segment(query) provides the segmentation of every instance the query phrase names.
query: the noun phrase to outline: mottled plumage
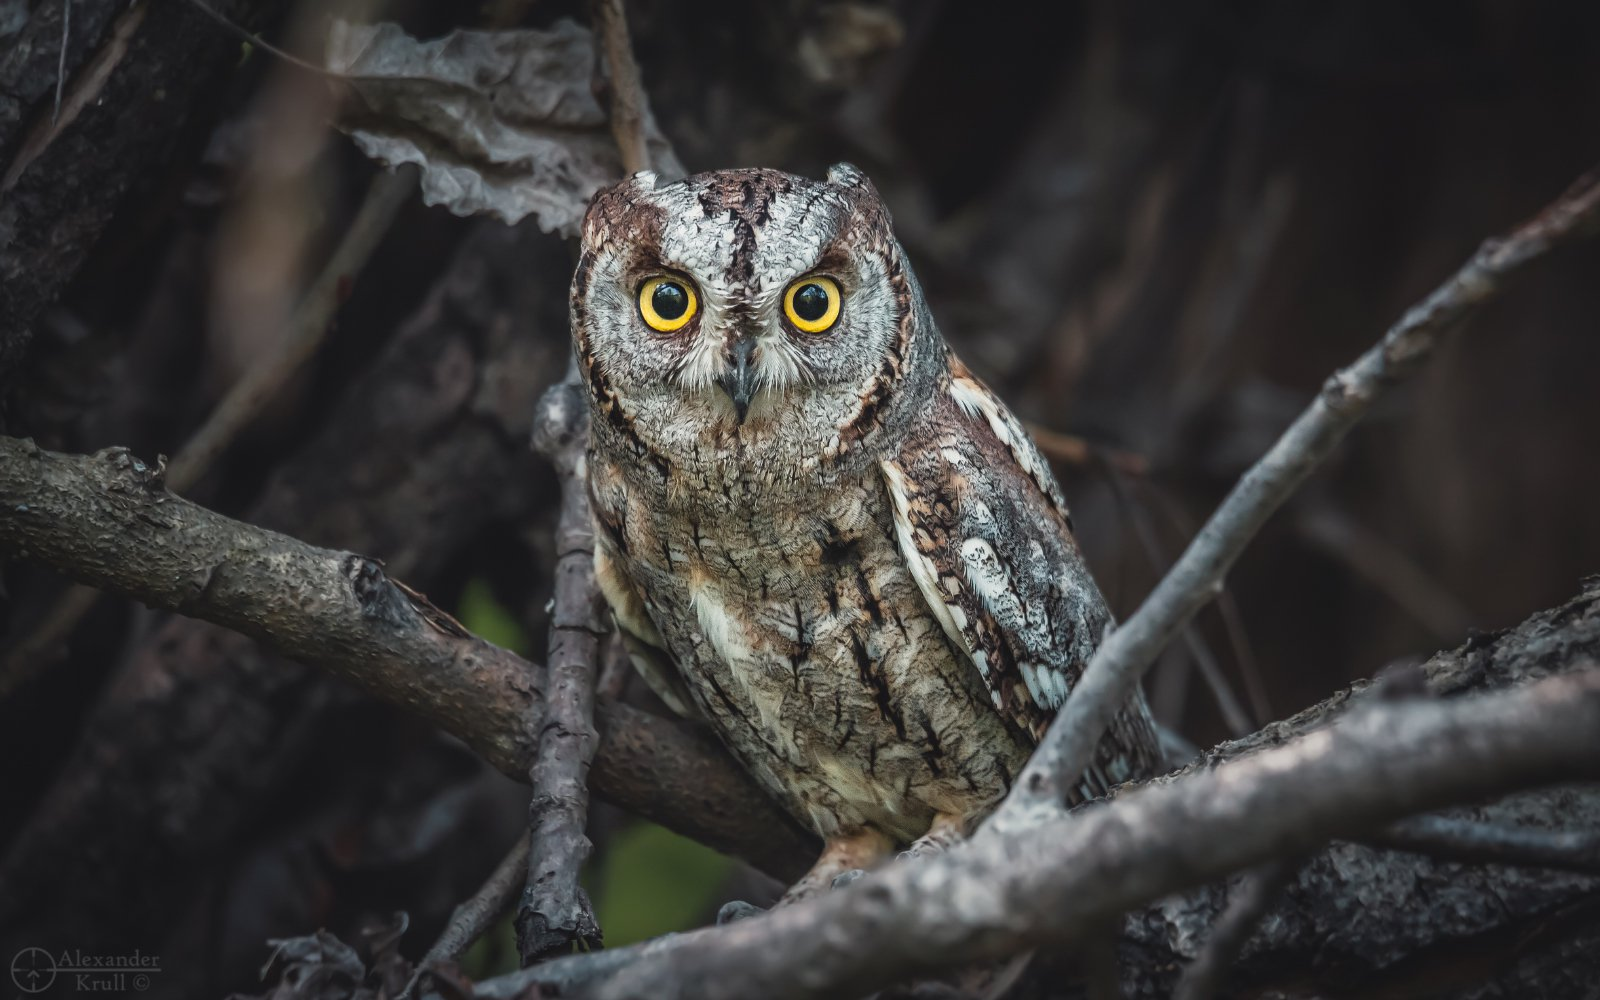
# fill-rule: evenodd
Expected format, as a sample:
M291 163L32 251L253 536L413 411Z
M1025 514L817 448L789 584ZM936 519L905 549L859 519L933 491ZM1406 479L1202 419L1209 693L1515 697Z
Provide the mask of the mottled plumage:
M839 165L822 183L766 170L724 170L661 186L644 173L598 195L586 218L573 295L573 335L594 411L588 473L597 524L597 574L641 671L670 706L708 721L748 770L831 845L812 882L869 862L896 845L960 835L1004 795L1111 620L1072 538L1065 504L1047 466L1007 409L953 356L939 335L877 193L856 169ZM1143 697L1134 698L1106 740L1079 797L1149 772L1158 757Z

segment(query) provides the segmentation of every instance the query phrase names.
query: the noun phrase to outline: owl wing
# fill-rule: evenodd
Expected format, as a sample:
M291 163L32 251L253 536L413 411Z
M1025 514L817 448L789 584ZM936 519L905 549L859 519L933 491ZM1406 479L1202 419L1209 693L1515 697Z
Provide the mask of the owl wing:
M899 547L922 593L953 644L969 657L998 711L1037 740L1078 679L1112 619L1072 537L1065 503L1050 471L1019 423L990 391L952 357L950 382L939 390L927 418L896 455L880 463L893 508ZM1101 743L1095 763L1078 790L1081 798L1097 797L1119 782L1153 773L1159 759L1155 732L1141 693L1135 694Z

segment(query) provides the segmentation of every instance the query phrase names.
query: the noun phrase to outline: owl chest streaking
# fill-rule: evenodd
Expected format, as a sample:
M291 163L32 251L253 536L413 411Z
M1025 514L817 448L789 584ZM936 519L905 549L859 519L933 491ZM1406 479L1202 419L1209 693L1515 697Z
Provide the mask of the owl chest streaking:
M1109 616L1072 539L1059 489L1017 421L950 353L936 330L876 192L858 171L841 165L822 183L765 170L720 171L661 186L644 173L598 195L589 212L573 292L574 340L592 403L589 485L597 525L597 575L640 670L670 706L708 721L732 752L794 815L828 840L830 855L844 867L938 829L964 829L1001 799L1109 625ZM1079 797L1149 772L1158 758L1143 697L1134 697L1104 741Z

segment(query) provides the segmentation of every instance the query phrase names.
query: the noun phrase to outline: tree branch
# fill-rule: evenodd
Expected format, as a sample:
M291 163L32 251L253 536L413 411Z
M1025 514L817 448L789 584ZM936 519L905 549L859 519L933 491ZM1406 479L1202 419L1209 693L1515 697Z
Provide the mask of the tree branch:
M381 171L372 181L360 207L340 242L302 298L292 318L287 337L276 354L246 371L229 389L204 422L167 464L165 478L169 489L185 492L199 480L216 460L319 350L339 305L347 298L349 287L416 188L417 172L409 165L397 171ZM64 643L100 597L95 589L76 584L65 591L45 614L41 622L0 661L0 697L33 676L52 652Z
M851 888L730 926L688 936L683 946L638 960L592 993L606 1000L646 998L820 997L861 994L917 974L990 959L1076 935L1094 922L1244 867L1315 848L1331 837L1351 837L1410 813L1547 783L1600 777L1600 670L1590 670L1497 693L1442 701L1418 699L1380 703L1281 746L1209 769L1201 767L1132 790L1108 804L1095 805L974 840L941 857L894 865Z
M550 388L541 401L534 433L534 447L553 461L561 484L561 511L556 530L556 562L553 606L548 645L549 704L538 733L539 753L529 774L534 793L529 807L531 852L526 874L526 887L516 918L519 948L524 965L570 950L575 943L586 949L600 947L603 938L587 895L578 883L579 870L592 850L586 832L588 809L587 776L595 751L594 713L596 678L604 605L595 580L593 530L584 471L588 410L577 383L568 379Z
M589 0L588 8L595 35L604 53L610 80L609 116L625 174L629 175L652 167L644 127L645 100L638 67L633 55L623 0Z
M1061 811L1067 787L1075 784L1090 762L1103 733L1136 687L1142 675L1176 633L1220 590L1226 572L1266 521L1368 411L1382 391L1412 374L1427 358L1440 338L1458 327L1498 293L1508 279L1559 246L1600 227L1600 172L1600 168L1580 179L1545 210L1504 239L1489 239L1466 265L1405 316L1351 366L1332 375L1316 399L1239 482L1140 608L1102 643L1009 795L985 829L998 831L1033 810Z
M0 439L0 553L37 559L88 583L237 628L291 655L356 681L386 700L405 704L460 736L505 773L524 776L536 752L524 736L524 719L543 708L543 671L510 654L455 633L447 619L431 620L427 606L390 583L369 559L315 548L217 515L167 494L124 450L81 457L58 456L13 439ZM761 861L779 876L792 877L805 863L808 841L709 741L658 718L602 701L597 717L602 738L593 773L597 793L687 834ZM1441 695L1506 683L1600 654L1600 594L1589 593L1512 631L1437 657L1429 672ZM1372 795L1438 757L1459 754L1459 766L1470 770L1499 751L1478 739L1490 730L1464 724L1465 747L1440 743L1418 758L1391 733L1376 733L1365 752L1397 770L1384 772ZM1262 812L1236 819L1249 829L1202 835L1190 821L1141 811L1132 828L1233 851L1259 834L1252 825L1261 816L1278 817L1277 806L1257 805ZM1017 880L1065 856L1066 847L1051 847L1060 828L1081 848L1079 827L1101 811L1116 817L1112 807L1097 807L1072 821L1000 841L1006 857L1029 859ZM1203 768L1255 748L1274 746L1337 711L1346 701L1341 695L1314 710L1212 752ZM598 958L613 970L638 957L638 951L621 949L541 965L545 978L592 979ZM726 931L751 935L782 914L729 928L681 936L650 946L657 955ZM1364 835L1392 816L1373 816L1366 830L1350 830L1356 812L1341 806L1321 837ZM1086 854L1051 874L1052 879L1098 877ZM879 901L881 893L851 889L826 899L828 906ZM1312 769L1286 785L1338 792ZM1456 711L1443 704L1384 706L1383 713L1415 708L1431 713ZM934 874L967 854L907 866ZM860 885L893 887L906 874L891 870ZM926 939L934 943L974 931L955 925ZM1565 708L1557 704L1539 725L1552 728ZM1228 785L1228 764L1205 780ZM1358 884L1346 887L1355 899L1376 890ZM946 887L971 886L972 876L963 874ZM1416 800L1407 809L1420 809L1437 800ZM837 943L839 931L817 934ZM854 920L838 925L855 934ZM1492 883L1475 889L1493 896Z
M398 1000L411 1000L424 977L434 975L445 963L454 962L491 927L500 914L508 908L527 869L531 838L520 835L511 849L475 894L455 908L445 929L414 969Z
M577 875L591 848L585 832L587 817L587 771L595 748L593 718L603 603L594 578L592 525L582 459L587 443L587 411L574 376L551 389L542 402L534 445L556 465L562 484L561 512L556 536L557 561L554 605L549 644L549 665L552 699L540 738L540 755L529 778L535 789L530 808L530 836L533 842L526 887L516 920L519 948L524 965L569 950L575 941L587 949L601 945L602 934ZM645 131L645 100L637 64L634 59L622 0L591 0L588 5L597 45L602 49L609 72L609 119L626 175L652 167Z
M1507 865L1555 869L1600 876L1600 829L1547 830L1478 822L1442 816L1419 816L1407 819L1361 839L1365 844L1394 850L1412 852L1459 863Z
M1585 940L1583 901L1591 897L1597 882L1558 871L1505 867L1474 869L1422 855L1377 849L1340 841L1309 858L1250 940L1229 976L1229 985L1250 992L1320 993L1399 996L1443 993L1452 985L1499 981L1510 996L1549 979L1539 963L1556 961L1564 969ZM1577 663L1600 662L1600 582L1599 577L1574 599L1510 629L1437 655L1424 666L1432 694L1446 700L1530 681ZM1127 915L1119 943L1123 995L1151 1000L1171 998L1179 971L1200 954L1210 928L1230 904L1229 884L1220 880L1150 904ZM653 940L642 945L558 960L479 984L476 996L514 998L536 984L562 995L576 995L646 957L667 955L700 942L720 942L723 929L710 928ZM1600 828L1600 787L1582 786L1524 793L1452 813L1453 821L1500 829ZM1273 749L1328 725L1364 694L1360 685L1242 739L1220 744L1165 784ZM1045 987L1026 996L1078 996L1076 949L1039 949L1029 978ZM1186 836L1186 822L1159 831L1179 849L1207 842ZM1020 925L1028 919L1021 909L1013 912Z
M61 456L14 438L0 438L0 550L7 558L34 559L80 582L239 631L285 654L348 679L384 700L407 707L455 735L502 772L524 780L539 750L532 736L545 709L545 675L541 667L465 633L424 599L387 579L377 561L351 553L326 550L221 516L166 492L158 470L118 448L87 456ZM709 736L616 703L602 703L595 716L601 739L592 774L596 791L620 806L720 850L735 853L779 878L796 878L816 849L813 840L759 789Z

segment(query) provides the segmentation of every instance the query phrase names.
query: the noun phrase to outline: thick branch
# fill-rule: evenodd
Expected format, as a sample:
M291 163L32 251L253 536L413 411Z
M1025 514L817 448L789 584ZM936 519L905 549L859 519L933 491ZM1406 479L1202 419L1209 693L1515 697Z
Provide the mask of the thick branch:
M251 367L226 393L206 420L167 464L166 483L174 491L188 491L237 437L316 354L332 324L334 313L347 296L350 284L367 261L416 187L416 171L408 166L399 171L380 173L371 183L357 215L298 306L283 344L273 356ZM36 673L51 652L65 642L100 597L94 589L79 585L69 588L45 615L43 621L0 662L0 696L9 692Z
M1225 574L1263 524L1364 416L1381 393L1419 368L1442 336L1457 329L1485 303L1493 299L1509 278L1561 245L1600 227L1600 173L1599 169L1581 179L1544 211L1504 239L1487 241L1462 269L1406 315L1349 368L1334 373L1312 404L1244 476L1135 614L1108 636L1081 677L990 827L999 830L1033 808L1060 809L1065 800L1064 789L1074 784L1091 761L1099 739L1166 644L1221 587Z
M593 992L607 1000L640 997L818 997L861 994L919 973L994 958L1077 934L1092 923L1247 866L1314 848L1330 838L1353 836L1410 813L1547 783L1600 778L1600 671L1591 670L1498 693L1443 701L1415 699L1373 705L1324 730L1211 770L1198 769L1136 789L1110 803L995 833L941 857L893 866L851 888L763 917L698 935L657 957L644 957Z
M459 737L499 770L523 780L538 753L531 734L544 710L545 674L538 666L472 636L388 579L375 561L355 554L325 550L218 515L165 492L158 471L118 448L83 457L50 453L18 439L0 438L0 554L41 562L80 582L240 631L278 651L353 681L384 700L405 706ZM711 740L670 721L607 702L596 712L600 743L592 774L596 791L620 806L722 850L737 854L780 878L794 878L814 851L813 843Z
M575 382L565 381L550 388L541 401L534 434L534 446L554 462L561 484L561 511L557 526L554 598L548 645L549 706L539 730L539 753L529 774L534 794L529 808L531 845L525 891L515 920L523 964L570 951L575 942L587 949L601 946L601 932L578 875L592 848L586 833L588 810L587 775L595 752L594 706L603 604L595 579L593 530L583 464L587 435L587 408Z

